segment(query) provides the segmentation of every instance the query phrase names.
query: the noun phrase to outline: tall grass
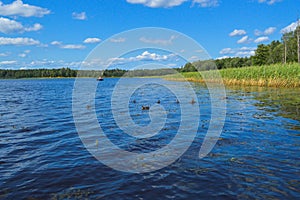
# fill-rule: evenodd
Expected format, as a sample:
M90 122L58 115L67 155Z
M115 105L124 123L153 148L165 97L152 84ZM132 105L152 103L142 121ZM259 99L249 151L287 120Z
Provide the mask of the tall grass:
M256 86L279 87L300 87L300 65L297 63L290 64L277 64L271 65L257 66L238 68L231 68L219 70L221 76L224 84L229 85L241 85ZM216 72L208 71L199 73L197 72L188 72L180 74L171 75L165 76L166 79L171 80L175 80L182 81L184 80L196 82L204 82L203 76L206 81L215 81L218 79L210 78L206 78L211 76L211 74L216 74Z

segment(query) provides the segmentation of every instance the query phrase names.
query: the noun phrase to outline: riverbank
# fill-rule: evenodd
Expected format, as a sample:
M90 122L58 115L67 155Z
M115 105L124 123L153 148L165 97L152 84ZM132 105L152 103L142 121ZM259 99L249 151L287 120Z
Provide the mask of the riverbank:
M297 63L293 63L291 64L277 64L271 65L257 66L238 68L231 68L219 70L222 80L225 85L239 85L250 86L273 87L282 87L293 88L300 87L300 65ZM216 71L204 71L200 73L198 72L188 72L172 75L163 76L166 80L182 81L201 82L205 82L203 77L210 77L212 75L216 78ZM215 81L220 81L220 79L214 78L210 79L206 78L206 80Z

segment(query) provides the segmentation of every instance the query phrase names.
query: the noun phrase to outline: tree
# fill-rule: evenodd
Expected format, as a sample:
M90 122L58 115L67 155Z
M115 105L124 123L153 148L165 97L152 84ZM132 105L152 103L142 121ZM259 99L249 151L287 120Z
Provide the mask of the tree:
M270 54L270 47L268 45L260 44L259 46L258 44L257 50L256 48L255 55L251 58L253 59L252 61L254 65L264 65L268 63L268 61Z

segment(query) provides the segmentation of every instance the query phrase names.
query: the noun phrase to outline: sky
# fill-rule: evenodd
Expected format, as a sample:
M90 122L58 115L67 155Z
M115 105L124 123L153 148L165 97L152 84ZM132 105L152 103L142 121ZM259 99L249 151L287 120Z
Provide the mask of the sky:
M37 0L0 0L0 69L24 69L69 67L77 70L92 51L104 42L121 45L126 43L127 37L111 37L117 34L133 29L147 27L156 27L170 29L183 34L191 38L201 45L212 58L243 57L253 55L258 44L267 44L274 40L280 40L283 32L294 30L297 24L297 17L300 13L300 0L160 0L58 0L41 1ZM178 62L173 52L156 51L151 48L129 54L125 58L110 58L110 60L118 60L129 62L133 60L146 61L160 60L168 66L179 67L184 62ZM176 35L161 35L157 34L150 38L141 36L140 41L146 43L159 42L169 46L177 40Z

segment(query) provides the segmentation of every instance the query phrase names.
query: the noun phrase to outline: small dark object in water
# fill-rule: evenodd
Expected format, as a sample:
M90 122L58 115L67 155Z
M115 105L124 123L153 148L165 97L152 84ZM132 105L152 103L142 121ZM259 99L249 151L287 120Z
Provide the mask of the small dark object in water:
M192 99L191 104L192 104L196 103L194 99Z
M160 100L158 100L157 103L160 104Z
M133 100L133 103L136 103L136 100Z
M178 99L176 99L176 102L177 104L180 103Z
M142 106L142 110L149 110L150 107L148 106Z
M104 80L101 76L97 78L97 81L103 81Z

